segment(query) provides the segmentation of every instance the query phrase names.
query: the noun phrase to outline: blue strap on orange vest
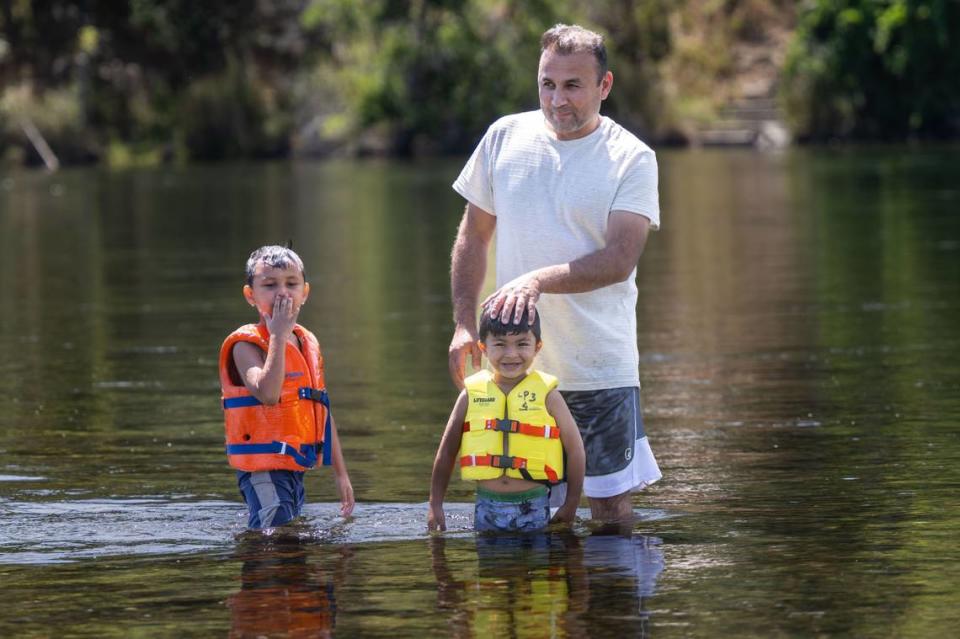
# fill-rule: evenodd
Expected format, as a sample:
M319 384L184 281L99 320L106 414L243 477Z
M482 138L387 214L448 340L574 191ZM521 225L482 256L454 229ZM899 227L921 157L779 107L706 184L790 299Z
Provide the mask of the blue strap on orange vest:
M227 409L247 407L261 405L261 402L256 398L251 395L249 396L245 396L229 398L223 400L223 408Z
M227 455L268 454L283 454L291 456L301 466L308 468L315 467L317 460L317 448L322 446L321 457L321 465L328 466L332 464L332 443L331 438L332 430L329 395L325 389L317 389L309 387L299 387L298 392L299 399L308 399L319 402L327 408L327 416L325 421L323 443L316 445L304 444L299 451L283 442L272 442L268 444L234 444L226 446ZM257 406L263 403L255 397L253 395L223 399L223 408L227 409Z
M317 462L317 445L307 444L302 445L299 450L283 442L274 441L270 443L252 444L232 444L226 446L226 454L232 455L273 454L282 454L292 457L298 465L307 468L313 468Z

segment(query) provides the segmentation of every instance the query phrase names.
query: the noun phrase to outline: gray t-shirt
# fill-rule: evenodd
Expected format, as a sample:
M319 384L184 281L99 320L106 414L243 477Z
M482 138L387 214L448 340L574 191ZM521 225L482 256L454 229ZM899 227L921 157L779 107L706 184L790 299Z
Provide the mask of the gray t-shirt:
M660 227L656 155L646 144L605 116L597 129L580 140L558 141L539 110L503 117L489 128L452 187L470 203L497 217L496 238L496 281L498 287L523 274L545 266L569 262L604 247L609 212L624 211L649 217L652 230ZM588 390L639 385L636 315L637 292L634 273L625 281L586 293L541 296L537 309L542 312L543 349L537 359L537 367L559 377L561 390Z

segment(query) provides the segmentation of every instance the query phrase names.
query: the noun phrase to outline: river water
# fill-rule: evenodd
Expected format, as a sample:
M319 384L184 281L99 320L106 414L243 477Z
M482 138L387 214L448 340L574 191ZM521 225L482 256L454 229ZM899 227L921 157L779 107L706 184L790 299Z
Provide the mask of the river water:
M431 460L455 393L445 371L450 322L447 257L463 203L449 188L461 160L406 164L380 161L210 166L120 172L92 169L0 175L0 418L0 636L171 637L197 636L484 637L949 636L960 621L960 217L960 148L879 147L861 150L794 150L780 154L698 151L660 152L663 229L652 236L638 272L642 394L648 433L665 478L635 498L635 530L610 535L583 516L573 530L526 539L473 536L470 486L452 482L447 533L431 537L424 531ZM359 504L350 521L338 517L334 485L326 469L308 474L308 509L302 523L270 535L244 533L245 512L223 455L216 362L219 343L234 326L254 320L240 296L243 263L253 247L291 239L305 261L313 293L300 318L322 341L333 405Z

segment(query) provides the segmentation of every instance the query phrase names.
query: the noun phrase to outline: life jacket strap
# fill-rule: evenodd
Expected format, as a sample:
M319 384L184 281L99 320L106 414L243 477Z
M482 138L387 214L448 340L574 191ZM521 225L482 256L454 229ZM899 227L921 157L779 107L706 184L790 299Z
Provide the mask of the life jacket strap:
M506 469L526 469L527 465L527 460L521 457L500 455L466 455L461 457L460 462L461 467L472 466L487 466Z
M472 430L492 430L501 432L516 433L534 437L541 437L549 439L559 439L560 435L559 428L556 426L522 423L516 420L504 419L486 419L482 423L478 422L478 427L473 428L470 421L463 424L463 432L469 432Z
M298 390L298 397L301 399L308 399L319 402L326 407L329 408L330 404L328 393L325 389L319 389L308 387L300 387Z
M328 394L325 389L319 389L308 387L300 387L298 390L298 398L312 400L320 403L329 409L330 403ZM262 405L262 402L252 395L248 395L223 399L223 408L227 409L249 407Z
M245 444L227 444L226 449L227 455L243 455L278 454L290 456L299 465L305 468L312 468L317 465L318 455L318 447L329 448L321 443L315 444L304 444L297 448L285 442L274 441L269 443Z
M225 410L228 409L248 407L256 406L263 404L255 397L251 395L247 396L242 396L223 399L222 403Z
M298 398L316 401L327 408L327 414L324 426L323 440L326 444L317 444L322 447L321 456L321 465L329 467L332 463L332 428L329 396L326 390L309 387L299 387L298 392ZM227 454L287 454L294 458L299 465L310 468L316 465L317 453L313 451L312 463L306 464L298 458L292 448L286 447L282 452L278 449L258 450L247 452L231 452L231 448L243 446L252 447L263 446L272 447L276 444L283 444L276 442L270 444L237 444L227 446ZM223 409L229 409L257 406L262 404L256 397L250 395L223 399ZM303 460L310 460L309 456L304 456Z
M460 467L483 466L518 470L523 478L532 481L542 481L533 479L529 472L527 459L514 456L492 455L465 455L460 458ZM560 479L557 471L548 465L544 465L541 470L547 478L548 483L558 483Z

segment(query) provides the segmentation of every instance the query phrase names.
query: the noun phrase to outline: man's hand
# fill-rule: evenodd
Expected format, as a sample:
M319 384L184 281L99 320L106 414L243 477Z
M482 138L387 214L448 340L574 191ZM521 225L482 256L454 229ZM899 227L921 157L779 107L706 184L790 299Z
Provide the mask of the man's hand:
M428 513L428 531L446 531L445 516L442 506L434 506L430 505Z
M472 365L476 371L481 367L481 352L478 345L478 335L475 328L457 324L449 349L448 356L449 369L452 380L458 389L462 389L464 385L466 358L469 352Z
M519 323L524 311L528 312L528 322L532 323L536 316L536 304L541 294L541 284L539 278L531 272L509 282L484 300L482 307L484 312L489 313L490 317L499 317L500 322L506 324L515 324Z

